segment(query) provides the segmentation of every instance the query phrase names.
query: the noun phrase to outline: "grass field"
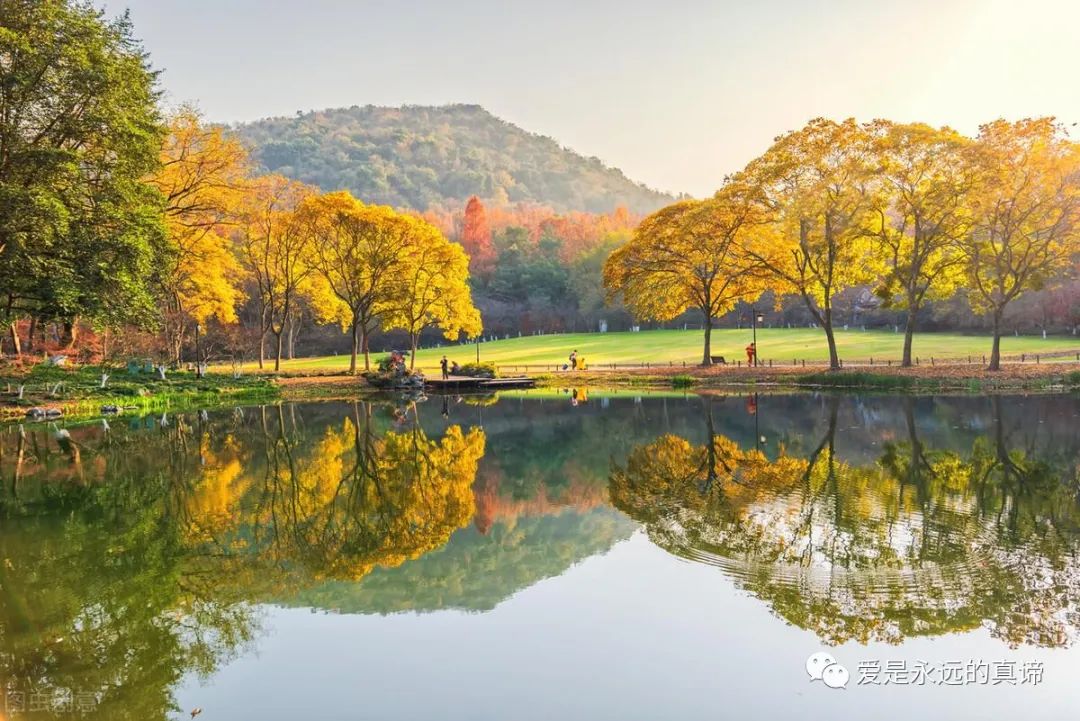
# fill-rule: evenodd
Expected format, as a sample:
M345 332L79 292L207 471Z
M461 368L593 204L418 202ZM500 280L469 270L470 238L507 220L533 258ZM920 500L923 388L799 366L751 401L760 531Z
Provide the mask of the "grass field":
M635 333L597 333L532 336L483 343L480 348L480 360L501 365L552 365L564 363L573 349L592 367L614 363L699 363L701 358L702 331L654 330ZM816 329L759 329L758 346L761 360L790 363L794 360L827 361L828 353L824 333ZM852 363L874 358L875 362L901 359L903 334L881 331L839 330L837 340L840 357ZM914 354L925 360L979 358L990 351L990 337L940 333L927 333L914 336ZM1004 355L1039 354L1067 351L1080 354L1080 338L1069 336L1052 336L1045 340L1036 336L1006 336L1001 341ZM712 354L725 356L729 362L745 358L744 348L750 341L750 330L723 329L713 331ZM435 370L442 355L463 364L476 359L476 345L448 346L418 350L417 365L426 370ZM284 360L282 370L286 372L313 372L342 371L348 368L348 355ZM385 354L374 353L373 361Z

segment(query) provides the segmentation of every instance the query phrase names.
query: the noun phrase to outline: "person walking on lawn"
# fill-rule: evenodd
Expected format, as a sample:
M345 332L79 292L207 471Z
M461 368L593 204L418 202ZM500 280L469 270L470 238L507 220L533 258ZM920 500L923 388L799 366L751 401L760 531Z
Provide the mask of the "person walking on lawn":
M444 355L440 362L442 377L443 380L447 380L449 378L448 367L448 358Z
M571 370L576 370L578 365L578 359L577 361L578 353L576 349L570 354L569 358L571 365Z

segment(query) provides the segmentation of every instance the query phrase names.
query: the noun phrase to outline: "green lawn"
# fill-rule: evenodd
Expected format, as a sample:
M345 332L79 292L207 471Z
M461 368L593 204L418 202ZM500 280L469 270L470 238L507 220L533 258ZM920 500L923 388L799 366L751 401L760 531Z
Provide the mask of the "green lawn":
M615 363L697 363L701 360L702 331L654 330L635 333L597 333L533 336L483 343L480 348L480 360L503 365L519 364L542 365L562 364L575 348L590 366ZM823 361L829 358L824 333L816 329L759 329L758 336L759 357L766 362L771 359L778 363L790 363L794 360ZM837 341L841 359L853 362L874 358L875 362L900 359L903 334L881 331L838 330ZM990 337L940 333L927 333L914 336L914 354L922 359L977 358L990 353ZM1069 336L1052 336L1045 340L1036 336L1007 337L1002 340L1003 353L1007 355L1046 353L1054 351L1080 352L1080 338ZM713 331L712 354L725 356L729 362L745 358L744 349L750 340L750 330L723 329ZM443 353L462 364L476 359L476 346L471 344L422 349L418 352L417 365L426 369L436 369ZM339 355L282 362L284 372L345 370L348 365L348 355ZM385 354L375 353L372 360Z

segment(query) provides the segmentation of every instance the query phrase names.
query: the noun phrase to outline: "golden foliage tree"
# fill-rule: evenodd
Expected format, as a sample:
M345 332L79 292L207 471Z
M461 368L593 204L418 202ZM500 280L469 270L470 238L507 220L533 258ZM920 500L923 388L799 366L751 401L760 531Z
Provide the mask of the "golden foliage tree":
M1007 306L1025 292L1043 288L1080 253L1080 153L1076 144L1068 141L1062 128L1049 118L1011 122L1000 120L982 126L977 139L978 186L972 200L973 230L958 246L964 257L970 301L975 309L991 316L993 337L989 369L1000 369L1000 341L1002 320Z
M173 362L179 363L182 346L189 322L204 323L212 316L223 322L236 321L235 307L240 295L237 285L239 267L229 241L229 228L237 221L240 204L248 188L249 163L246 151L237 140L227 137L220 128L204 126L196 110L184 107L168 120L168 133L162 148L160 169L147 181L162 193L166 201L165 216L169 247L164 257L166 265L161 271L166 317L166 335Z
M870 281L876 276L869 237L872 226L871 190L873 155L866 130L851 119L839 123L825 119L815 119L802 129L780 136L769 150L735 177L731 186L771 214L775 231L749 246L748 255L768 269L781 284L781 289L797 294L827 336L831 370L841 367L834 335L834 299L842 290Z
M431 224L417 218L407 218L410 228L402 290L388 305L382 324L388 329L400 328L409 334L412 352L411 367L415 362L415 353L421 331L430 326L439 326L447 339L456 339L461 332L471 337L477 335L483 330L480 314L473 304L469 284L469 259L461 246L450 242Z
M968 205L974 181L974 167L971 161L970 141L951 129L936 129L924 124L898 124L887 121L877 121L869 126L877 168L876 177L878 183L872 195L877 245L873 250L884 264L884 273L876 293L889 305L904 308L907 313L901 366L912 365L912 341L918 313L926 300L941 299L952 295L963 281L961 258L954 245L970 230L971 216Z
M261 324L260 349L260 367L263 363L265 351L264 340L267 333L272 333L276 341L274 370L279 371L283 348L283 333L301 294L305 292L313 267L310 261L312 241L309 227L299 219L296 211L303 199L313 191L309 187L280 176L271 175L258 178L245 198L244 221L237 234L238 247L242 261L257 290Z
M360 579L376 566L393 567L444 545L454 531L468 524L475 511L472 487L485 446L485 433L476 427L467 431L451 425L440 439L430 439L418 425L404 431L379 434L373 430L370 405L363 404L337 428L328 428L322 438L304 455L285 434L272 440L273 475L270 482L281 487L272 497L281 499L259 507L257 516L245 519L267 543L260 553L280 563L300 562L314 576Z
M365 371L370 368L368 338L392 300L404 291L404 274L414 226L413 221L385 206L367 206L345 191L307 198L299 210L299 217L311 235L311 263L317 272L313 285L312 303L322 320L340 322L343 328L350 330L352 341L349 373L355 373L358 347L363 350Z
M629 242L613 252L604 265L604 282L610 300L620 293L626 305L637 318L649 320L671 320L693 307L701 311L704 323L703 366L711 365L711 334L714 318L727 312L739 301L756 299L766 287L757 262L744 251L751 234L760 230L767 216L757 207L725 189L705 201L685 200L669 205L644 219Z

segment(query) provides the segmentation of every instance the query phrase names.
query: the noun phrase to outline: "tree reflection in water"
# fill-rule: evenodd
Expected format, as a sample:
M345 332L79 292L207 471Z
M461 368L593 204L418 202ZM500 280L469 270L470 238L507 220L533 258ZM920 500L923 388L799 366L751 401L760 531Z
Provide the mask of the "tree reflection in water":
M702 415L711 443L696 445L670 434L632 449L625 464L614 464L609 482L613 505L644 524L651 540L672 553L722 567L743 588L768 603L777 615L831 643L878 640L898 643L908 636L934 635L984 626L1011 645L1065 646L1075 641L1080 623L1076 608L1080 597L1080 507L1076 464L1051 464L1011 440L1003 399L994 397L991 434L977 439L967 453L927 448L919 439L912 398L904 399L907 439L889 441L875 463L858 465L841 460L836 451L839 395L825 399L826 428L805 458L794 457L781 445L770 459L758 449L745 450L714 430L713 401L704 397Z
M645 525L651 539L673 553L720 566L782 617L831 641L907 638L985 626L1011 644L1066 645L1076 635L1077 431L1039 422L1077 416L1072 400L992 401L966 400L798 396L724 400L669 398L639 400L633 396L578 406L515 397L482 407L462 402L443 415L438 404L415 407L366 402L276 406L111 421L114 427L0 427L0 674L10 690L70 689L94 693L100 719L153 719L168 716L181 677L211 674L259 635L259 604L312 606L356 613L491 609L519 590L627 539L636 525L607 501Z
M428 438L418 422L379 423L373 404L357 402L348 417L315 429L294 413L295 407L265 407L222 417L177 416L131 421L143 427L107 434L91 447L48 428L16 433L14 444L0 444L4 486L0 501L0 588L0 675L8 690L49 695L62 688L93 697L91 719L162 719L174 709L173 689L184 674L209 675L258 634L258 615L250 601L269 597L316 578L359 578L378 566L394 566L445 544L453 531L469 523L474 513L472 485L485 442L483 430L450 426L439 439Z

